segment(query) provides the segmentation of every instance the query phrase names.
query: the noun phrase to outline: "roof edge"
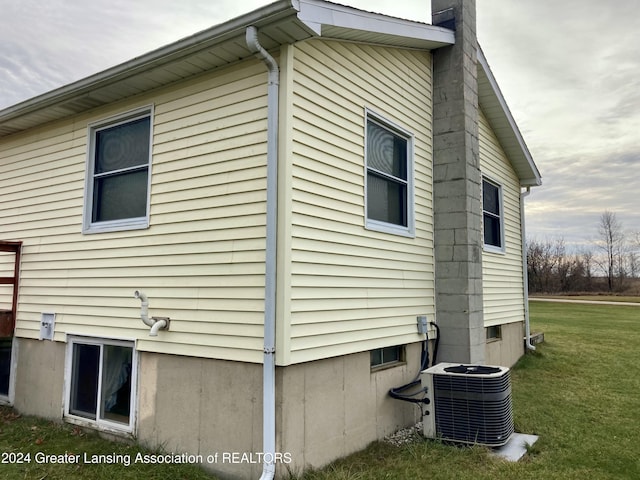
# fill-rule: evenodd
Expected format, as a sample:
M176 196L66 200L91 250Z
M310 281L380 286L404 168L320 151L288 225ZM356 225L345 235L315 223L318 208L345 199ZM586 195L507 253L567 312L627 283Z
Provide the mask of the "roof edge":
M283 14L290 14L299 11L298 0L280 0L276 2L234 18L149 52L97 73L15 104L0 111L0 121L5 121L62 102L68 97L73 97L92 90L102 85L109 84L133 75L138 71L146 69L169 62L172 58L186 53L190 50L199 48L204 44L224 36L252 24L266 23L270 18Z
M297 17L315 31L318 35L322 37L322 27L327 26L372 32L427 41L438 44L437 48L455 44L455 32L449 29L413 20L405 19L380 13L371 12L344 5L322 0L297 0L300 12Z
M479 44L478 43L477 55L478 63L481 67L487 78L497 101L505 117L511 128L513 134L520 148L522 155L526 160L531 171L531 176L527 178L520 178L521 185L526 186L540 186L542 183L541 175L526 144L522 135L512 115L504 97L492 72L489 66L486 58Z

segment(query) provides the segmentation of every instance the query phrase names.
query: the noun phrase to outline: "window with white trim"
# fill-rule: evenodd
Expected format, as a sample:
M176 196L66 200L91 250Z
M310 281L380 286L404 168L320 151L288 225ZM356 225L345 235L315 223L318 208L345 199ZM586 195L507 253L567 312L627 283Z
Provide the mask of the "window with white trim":
M367 112L366 123L366 189L366 228L409 236L414 235L413 202L413 136L408 132L371 112Z
M504 251L503 215L502 196L502 189L500 185L483 178L482 186L483 198L483 230L484 246L491 250Z
M148 227L149 193L151 153L151 108L145 108L89 126L89 147L88 152L84 223L84 233L144 228Z
M132 431L134 427L136 363L137 357L133 342L77 337L70 337L67 347L66 368L67 385L65 411L67 418L74 419L110 429Z

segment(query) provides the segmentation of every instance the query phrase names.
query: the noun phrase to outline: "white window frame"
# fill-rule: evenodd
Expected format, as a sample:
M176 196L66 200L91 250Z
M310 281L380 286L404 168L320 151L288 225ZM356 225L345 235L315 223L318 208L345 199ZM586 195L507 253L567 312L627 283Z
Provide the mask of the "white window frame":
M138 356L135 341L131 340L123 340L73 335L68 335L67 340L65 366L65 385L64 412L65 420L71 423L117 434L133 434L135 429L137 406L137 390ZM129 423L127 424L103 418L100 418L100 405L104 347L105 345L128 347L132 350L131 370L130 379L131 385L130 400ZM70 410L73 379L73 349L76 344L100 346L100 362L98 374L98 384L96 414L96 420L73 414Z
M414 135L404 128L376 113L366 108L365 113L365 152L364 163L365 205L364 213L366 229L376 231L414 238L415 236L415 209L414 186ZM400 225L368 218L368 172L375 169L369 168L368 161L368 141L367 134L369 121L395 135L404 139L407 143L407 178L406 182L407 196L406 200L407 204L407 226Z
M88 234L106 232L142 229L149 228L150 196L151 184L153 124L154 112L153 105L139 108L89 124L88 129L85 188L83 222L83 233ZM150 119L149 134L149 155L147 175L147 187L146 210L145 216L107 221L95 222L91 219L93 215L94 187L96 133L102 130L148 117Z
M482 210L483 214L482 219L482 237L484 250L490 252L504 254L505 252L504 214L503 188L501 184L483 175L482 180ZM498 218L500 231L499 233L500 237L500 246L497 246L485 243L484 228L484 220L486 214L494 218ZM485 182L497 188L498 192L499 210L499 216L496 216L493 212L489 212L484 209L484 184Z

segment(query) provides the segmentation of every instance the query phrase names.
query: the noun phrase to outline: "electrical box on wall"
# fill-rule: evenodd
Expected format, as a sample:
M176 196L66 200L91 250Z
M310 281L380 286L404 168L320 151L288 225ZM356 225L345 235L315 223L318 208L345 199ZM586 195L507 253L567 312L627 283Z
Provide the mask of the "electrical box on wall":
M39 340L53 340L54 331L55 323L55 313L42 313L41 316Z
M426 334L428 330L428 323L427 316L423 315L417 317L417 323L418 333L421 334Z

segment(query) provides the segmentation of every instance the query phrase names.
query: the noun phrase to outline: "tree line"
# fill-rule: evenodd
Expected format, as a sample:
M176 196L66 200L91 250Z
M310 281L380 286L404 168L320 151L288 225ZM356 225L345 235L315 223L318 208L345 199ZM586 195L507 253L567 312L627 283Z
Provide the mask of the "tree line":
M597 228L597 236L588 247L584 247L579 251L568 252L563 238L556 238L541 240L528 240L526 247L529 293L567 293L604 291L609 292L623 292L633 286L633 279L638 278L640 274L640 232L630 233L625 231L615 213L607 210L601 214Z

